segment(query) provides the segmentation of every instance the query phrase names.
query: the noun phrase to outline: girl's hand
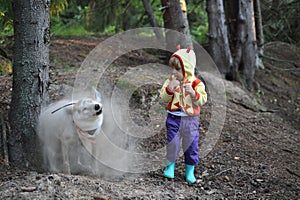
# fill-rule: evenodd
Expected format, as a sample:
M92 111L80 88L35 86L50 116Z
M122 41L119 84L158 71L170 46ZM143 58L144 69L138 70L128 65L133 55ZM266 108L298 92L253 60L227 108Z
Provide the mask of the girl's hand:
M170 82L168 86L168 89L172 91L175 91L176 87L180 85L180 81L179 81L174 77Z
M183 85L185 89L185 93L186 92L193 98L197 97L196 96L196 93L192 87L191 83L186 83Z

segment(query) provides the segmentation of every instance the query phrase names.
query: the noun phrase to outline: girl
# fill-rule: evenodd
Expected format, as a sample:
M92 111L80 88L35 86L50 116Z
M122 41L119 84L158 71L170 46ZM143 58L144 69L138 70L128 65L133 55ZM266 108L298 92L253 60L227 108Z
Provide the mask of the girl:
M166 108L168 113L166 121L167 135L167 165L164 171L164 176L170 178L174 178L175 163L179 155L180 147L180 140L182 136L182 147L184 152L185 164L185 175L187 183L195 183L196 179L194 175L194 166L199 163L198 152L199 122L200 106L204 104L207 100L207 95L204 83L194 75L194 72L196 64L196 59L195 52L189 48L187 49L179 49L172 55L169 61L169 66L173 69L173 73L165 82L160 92L160 96L167 104Z

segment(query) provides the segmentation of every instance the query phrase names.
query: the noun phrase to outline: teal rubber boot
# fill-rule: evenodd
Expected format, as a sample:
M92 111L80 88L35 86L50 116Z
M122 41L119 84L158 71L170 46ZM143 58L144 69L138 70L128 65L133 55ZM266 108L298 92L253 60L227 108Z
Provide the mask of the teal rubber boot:
M196 179L194 175L194 165L190 165L186 164L185 167L185 171L186 181L189 183L195 183L196 181Z
M164 171L164 176L168 178L174 178L175 163L176 162L173 162L167 161L167 166L165 170Z

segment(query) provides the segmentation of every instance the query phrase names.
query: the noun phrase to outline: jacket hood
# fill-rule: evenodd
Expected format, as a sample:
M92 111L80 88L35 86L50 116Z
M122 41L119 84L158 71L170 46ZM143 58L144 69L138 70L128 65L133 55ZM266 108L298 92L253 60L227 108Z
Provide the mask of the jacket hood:
M196 57L195 53L192 49L188 48L189 49L180 49L175 52L171 57L176 57L179 59L182 66L183 75L185 80L189 80L193 78L194 76L194 72L196 64Z

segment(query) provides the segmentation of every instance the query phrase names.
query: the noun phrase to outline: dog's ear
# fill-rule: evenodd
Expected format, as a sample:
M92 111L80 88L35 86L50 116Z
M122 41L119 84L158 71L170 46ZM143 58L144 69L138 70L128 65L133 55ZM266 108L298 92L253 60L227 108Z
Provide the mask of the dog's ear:
M97 102L101 102L101 95L99 91L94 88L95 96L95 98Z

